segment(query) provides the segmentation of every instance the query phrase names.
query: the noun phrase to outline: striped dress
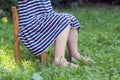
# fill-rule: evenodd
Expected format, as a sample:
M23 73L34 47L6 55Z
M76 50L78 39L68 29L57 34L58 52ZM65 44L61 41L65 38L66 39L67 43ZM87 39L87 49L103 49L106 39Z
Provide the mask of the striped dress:
M51 5L51 1L49 0L18 0L19 17L19 24L20 28L19 33L18 35L20 39L24 44L33 54L37 56L39 55L47 49L56 39L60 33L69 25L67 24L71 24L71 28L79 28L80 26L79 22L77 20L73 15L66 13L58 13L54 11Z

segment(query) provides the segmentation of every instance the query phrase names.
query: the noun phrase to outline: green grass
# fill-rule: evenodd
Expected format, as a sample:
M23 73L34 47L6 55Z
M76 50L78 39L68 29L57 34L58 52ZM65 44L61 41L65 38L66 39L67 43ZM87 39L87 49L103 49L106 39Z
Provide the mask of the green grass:
M46 64L42 64L40 60L33 55L27 50L23 44L21 44L21 59L19 63L15 63L14 59L13 42L13 23L9 22L8 23L0 22L0 80L120 80L120 10L118 9L113 9L107 10L109 9L87 8L83 9L67 10L66 12L72 13L73 15L77 17L77 18L81 24L81 26L78 43L79 49L82 55L91 57L96 62L92 63L86 64L79 62L77 62L81 65L79 68L75 68L67 67L68 68L61 67L57 67L51 64L53 59L53 53L54 49L52 45L47 51L47 62ZM65 53L68 53L67 49Z

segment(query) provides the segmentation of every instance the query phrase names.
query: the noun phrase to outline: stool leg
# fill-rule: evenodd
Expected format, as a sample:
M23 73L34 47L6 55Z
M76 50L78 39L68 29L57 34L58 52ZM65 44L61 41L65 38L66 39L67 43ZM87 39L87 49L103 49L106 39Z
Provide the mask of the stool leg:
M46 63L46 52L43 52L41 55L41 57L42 63Z
M14 50L15 62L19 62L18 61L20 58L20 51L19 44L19 40L18 36L14 34L15 35L14 38Z
M17 63L20 57L20 55L19 42L18 34L19 30L19 26L18 15L17 8L14 6L12 6L13 19L14 23L14 52L15 60Z
M20 58L20 46L19 48L20 44L20 43L18 35L19 30L18 21L17 20L19 19L16 17L15 19L17 22L14 22L14 50L15 56L15 60L17 63ZM17 18L17 19L16 19L16 18Z

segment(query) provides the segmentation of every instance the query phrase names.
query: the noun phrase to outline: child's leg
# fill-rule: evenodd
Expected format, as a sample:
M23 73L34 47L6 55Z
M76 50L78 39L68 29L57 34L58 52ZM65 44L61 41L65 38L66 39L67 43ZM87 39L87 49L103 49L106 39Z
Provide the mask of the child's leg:
M68 25L66 29L59 35L55 42L55 52L54 50L55 54L54 59L57 60L64 58L65 58L65 49L68 37L70 28L70 25Z
M71 28L69 32L68 42L67 40L69 52L71 54L78 53L78 33L77 29Z
M70 55L70 59L73 57L79 60L82 59L85 61L88 61L92 59L85 57L84 57L81 55L80 54L78 51L78 29L75 29L71 28L69 32L68 43L68 47Z
M68 37L70 28L70 25L68 25L66 29L59 35L55 42L55 52L53 64L58 65L67 66L69 64L65 58L65 49ZM75 67L79 65L72 64L72 66L76 66Z

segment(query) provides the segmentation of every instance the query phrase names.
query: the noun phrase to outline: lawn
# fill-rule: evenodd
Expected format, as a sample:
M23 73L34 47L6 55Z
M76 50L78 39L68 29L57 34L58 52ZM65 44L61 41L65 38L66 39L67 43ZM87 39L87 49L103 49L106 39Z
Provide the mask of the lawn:
M51 64L53 59L54 51L53 44L47 51L47 62L46 64L42 64L40 60L33 55L27 50L23 44L21 44L21 60L17 63L15 63L14 58L14 53L13 48L14 50L13 43L13 22L9 21L7 23L1 20L0 25L0 80L120 80L120 9L114 8L110 9L100 8L79 8L81 9L75 8L77 9L70 9L64 12L68 12L72 14L77 17L77 18L81 24L81 28L80 31L78 44L79 48L79 51L82 55L91 57L94 61L94 62L86 64L82 62L76 62L81 65L80 66L79 68L63 67L57 67ZM67 48L66 49L66 58L68 54Z

